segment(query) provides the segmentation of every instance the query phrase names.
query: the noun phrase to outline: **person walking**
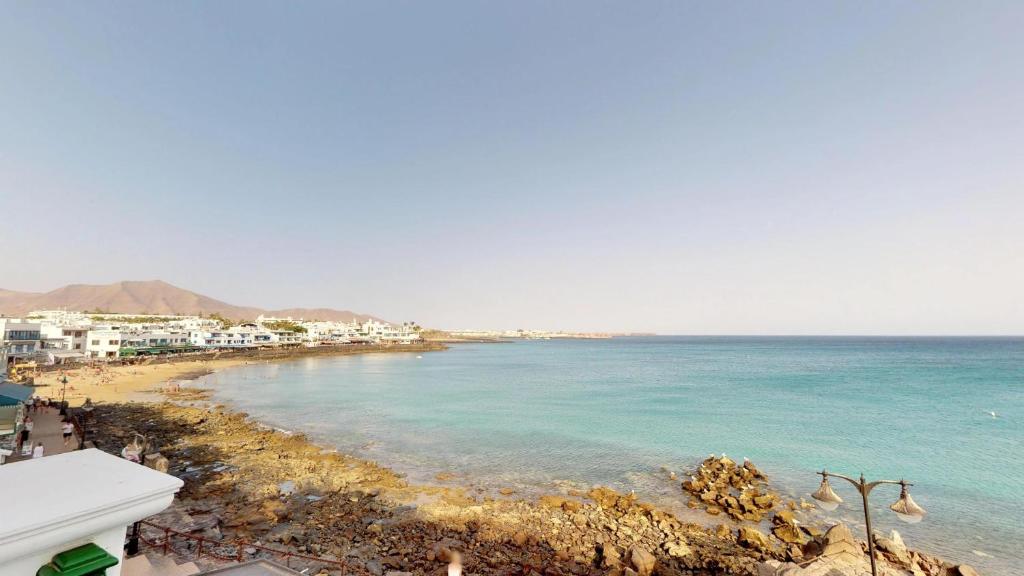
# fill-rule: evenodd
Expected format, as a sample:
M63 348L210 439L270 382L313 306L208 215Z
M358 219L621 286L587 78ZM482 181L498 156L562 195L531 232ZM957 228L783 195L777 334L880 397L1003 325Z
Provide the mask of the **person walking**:
M74 426L72 422L69 418L65 417L61 423L61 427L63 439L64 446L67 447L74 432Z
M20 452L20 447L30 440L32 429L33 431L34 423L30 416L26 416L24 420L19 443L19 450Z
M42 458L44 455L44 447L42 442L38 442L32 452L32 459L38 458Z

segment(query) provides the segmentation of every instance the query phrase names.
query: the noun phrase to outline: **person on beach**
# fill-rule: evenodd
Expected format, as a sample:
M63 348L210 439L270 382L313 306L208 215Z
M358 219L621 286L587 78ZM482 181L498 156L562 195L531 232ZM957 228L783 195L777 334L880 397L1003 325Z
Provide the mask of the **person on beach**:
M20 448L24 443L29 441L34 425L32 418L28 416L26 416L24 421L19 443L19 452Z
M70 419L66 418L61 422L62 435L65 448L68 446L72 435L74 431L74 426Z
M42 442L38 442L32 452L32 459L44 457L44 447Z

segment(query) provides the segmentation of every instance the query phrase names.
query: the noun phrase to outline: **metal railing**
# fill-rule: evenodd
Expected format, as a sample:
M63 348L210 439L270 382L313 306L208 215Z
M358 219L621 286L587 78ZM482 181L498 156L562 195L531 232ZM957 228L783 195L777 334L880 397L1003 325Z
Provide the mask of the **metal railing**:
M364 569L349 566L345 561L312 556L281 549L272 548L242 540L227 541L210 539L205 537L183 532L144 520L138 524L163 532L163 536L154 540L147 538L141 529L137 532L139 541L149 547L162 550L164 555L170 554L183 555L181 551L173 546L173 539L176 538L195 543L195 560L207 556L222 561L239 563L256 558L260 552L282 559L288 567L293 559L328 565L340 569L342 574L351 574L361 576L366 576L371 573Z

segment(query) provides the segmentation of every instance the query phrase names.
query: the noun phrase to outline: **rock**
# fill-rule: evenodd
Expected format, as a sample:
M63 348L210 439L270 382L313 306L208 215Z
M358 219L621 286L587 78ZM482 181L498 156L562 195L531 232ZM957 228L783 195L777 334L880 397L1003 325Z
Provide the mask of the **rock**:
M366 562L364 566L368 572L374 576L383 576L384 572L382 563L378 559L373 559Z
M738 529L737 536L737 542L741 545L754 550L763 551L768 549L768 541L765 535L755 528L746 526L742 526Z
M520 548L526 545L528 541L528 535L522 531L518 531L513 535L512 540L515 545Z
M662 546L663 548L668 555L673 558L683 558L692 555L693 553L689 546L685 543L679 540L668 542Z
M697 471L681 484L683 490L689 493L694 497L688 505L692 507L700 507L702 502L705 509L712 514L725 513L737 520L760 521L766 511L772 509L779 500L777 495L760 490L767 486L767 477L748 461L744 462L743 466L738 466L730 459L723 455L720 459L712 456L704 460Z
M970 566L965 564L962 564L957 567L957 571L960 576L979 576L975 569Z
M783 564L777 560L768 560L757 565L757 576L775 576Z
M843 523L838 523L830 528L824 535L824 547L822 551L822 557L833 559L839 562L854 563L863 560L864 554L859 542L855 539L849 529Z
M611 544L603 544L601 551L601 566L604 568L615 568L621 564L621 557L617 548Z
M449 562L452 553L451 549L444 545L440 543L434 545L435 546L433 550L435 559L439 561L445 563Z
M384 576L412 576L412 572L394 571L389 571L385 572Z
M732 531L727 525L723 524L718 524L715 528L714 532L717 537L724 540L732 540Z
M515 493L515 491L511 488L502 488L498 490L501 495L509 496Z
M638 576L650 576L654 569L656 562L656 558L648 551L638 546L634 546L630 551L630 563L635 570Z
M772 528L772 534L787 544L797 544L802 545L807 540L803 532L794 524L790 523L778 524Z
M772 523L776 525L787 524L795 524L795 518L793 512L789 510L781 510L774 513L772 519Z
M876 548L891 555L901 564L906 565L910 565L912 561L911 557L900 535L897 531L893 530L888 538L877 535L874 536L874 541Z
M169 469L169 460L158 452L145 455L145 466L151 468L160 472L167 473Z

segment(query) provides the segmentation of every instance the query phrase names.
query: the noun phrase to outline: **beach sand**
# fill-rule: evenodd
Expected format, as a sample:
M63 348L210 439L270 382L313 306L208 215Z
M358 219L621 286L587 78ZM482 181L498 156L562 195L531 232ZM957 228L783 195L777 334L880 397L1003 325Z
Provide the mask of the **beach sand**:
M170 389L174 381L191 380L214 371L244 364L275 362L310 357L322 357L374 353L418 353L444 350L446 345L436 342L424 342L419 344L396 346L327 347L250 350L225 353L225 357L196 357L192 359L174 358L169 361L161 356L129 366L109 365L100 363L84 366L74 365L65 370L48 371L35 376L36 396L60 401L63 387L62 378L67 375L68 382L64 397L72 407L80 406L88 397L95 403L162 401L161 393Z
M35 378L37 396L56 400L60 400L63 385L61 381L65 375L68 381L65 397L71 407L80 406L88 397L94 402L113 402L156 401L161 399L160 393L166 390L175 380L188 380L221 369L245 363L249 360L233 359L210 360L127 366L107 366L103 365L76 367L68 370L44 373Z

